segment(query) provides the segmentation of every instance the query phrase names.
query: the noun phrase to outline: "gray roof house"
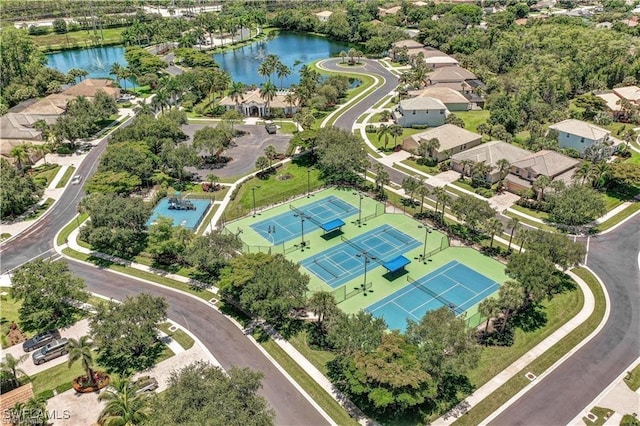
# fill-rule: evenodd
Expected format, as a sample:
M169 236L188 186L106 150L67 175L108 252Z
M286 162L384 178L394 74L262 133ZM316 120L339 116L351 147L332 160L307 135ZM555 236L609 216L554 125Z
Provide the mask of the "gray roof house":
M543 175L548 177L552 180L561 180L567 183L570 183L576 167L581 161L550 150L541 150L512 163L511 172L505 179L507 189L512 192L517 193L524 190L531 189L533 183L539 176Z
M492 141L456 154L451 157L451 166L453 170L463 173L463 169L464 161L470 161L474 164L483 162L493 168L484 178L492 184L500 180L500 173L497 167L498 161L502 159L506 160L511 164L515 163L531 155L532 152L502 141Z
M399 126L406 127L411 127L415 125L434 127L444 125L446 117L450 114L447 108L440 100L430 97L419 97L401 100L397 108L393 113L393 117Z
M414 151L421 142L436 138L440 142L440 147L430 154L439 161L443 161L450 156L474 147L480 144L482 139L481 135L451 124L447 124L409 136L403 140L402 146L405 151Z
M567 119L552 125L548 128L558 132L558 138L559 146L563 148L571 148L575 149L582 154L586 148L596 143L605 143L609 141L610 137L610 131L589 123L580 120L572 119Z

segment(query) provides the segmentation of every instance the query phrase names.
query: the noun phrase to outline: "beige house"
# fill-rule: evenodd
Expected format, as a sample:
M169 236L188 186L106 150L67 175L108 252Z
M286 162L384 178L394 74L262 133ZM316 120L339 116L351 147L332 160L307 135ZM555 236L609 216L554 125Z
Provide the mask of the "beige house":
M457 67L449 66L436 69L436 70L429 74L429 78L430 84L443 83L462 83L468 80L476 80L477 78L473 73L469 71L462 67Z
M327 22L330 17L333 13L334 12L326 10L314 14L321 22Z
M447 124L412 135L404 139L402 146L404 150L414 152L420 143L436 138L440 144L439 148L430 154L432 157L437 159L438 162L443 161L451 156L476 146L480 144L482 139L481 135L475 133L451 124Z
M570 183L576 167L581 161L550 150L543 150L532 154L512 163L511 172L504 180L508 191L516 193L533 188L532 184L539 176L543 175L548 177L552 180L561 180L566 183Z
M299 106L295 104L291 105L286 102L284 93L279 93L267 104L266 100L260 96L260 90L256 89L245 93L244 96L236 101L227 96L220 101L220 105L224 106L228 110L236 109L248 117L267 117L271 115L271 109L283 109L286 115L292 115L299 111Z
M468 111L471 107L470 101L460 92L448 87L430 86L421 90L408 92L410 96L421 97L427 97L437 99L445 105L449 111Z
M401 10L401 6L393 6L395 7L387 8L388 9L382 8L378 8L379 12L379 16L383 17L389 15L394 15L400 11Z
M89 98L92 98L96 96L97 92L101 90L115 99L119 98L121 93L120 88L116 86L112 80L108 79L94 79L88 78L68 88L61 93L62 95L73 96L73 97L82 96Z
M497 167L498 161L503 159L508 161L510 165L530 156L532 152L502 141L491 141L451 156L451 166L453 170L462 173L466 161L470 161L472 165L476 163L484 163L493 169L485 176L485 180L492 184L500 180L500 172ZM468 174L470 169L467 167L466 173Z

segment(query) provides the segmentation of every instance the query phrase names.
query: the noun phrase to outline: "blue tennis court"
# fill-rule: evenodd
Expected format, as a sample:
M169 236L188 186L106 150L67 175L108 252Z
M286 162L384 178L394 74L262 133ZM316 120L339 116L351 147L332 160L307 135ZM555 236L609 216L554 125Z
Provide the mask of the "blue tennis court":
M499 289L499 284L468 267L456 261L452 261L415 281L408 279L410 284L379 301L369 306L366 310L375 316L383 318L390 329L398 329L404 332L406 328L406 320L410 318L416 321L420 320L427 312L445 306L452 308L458 314L462 313Z
M328 249L302 261L300 264L334 289L364 273L364 257L357 257L365 249L369 255L376 257L374 264L368 267L373 269L385 262L411 250L421 245L419 241L391 226L383 225Z
M304 221L304 229L305 233L315 231L320 227L318 223L325 223L335 219L343 219L351 216L357 213L358 209L347 202L335 196L332 195L297 208L297 209L312 218ZM301 236L301 222L300 218L295 216L295 212L289 211L253 224L250 227L273 245L280 244Z

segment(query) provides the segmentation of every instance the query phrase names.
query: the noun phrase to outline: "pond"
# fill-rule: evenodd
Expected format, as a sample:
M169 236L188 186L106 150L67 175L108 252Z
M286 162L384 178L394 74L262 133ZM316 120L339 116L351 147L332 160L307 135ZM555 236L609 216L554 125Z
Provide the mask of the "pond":
M259 85L265 82L265 78L257 74L257 69L268 54L274 54L278 56L281 62L292 69L291 75L281 81L274 75L274 83L279 87L288 87L292 84L299 82L299 71L302 65L311 63L316 60L337 56L342 50L347 51L350 47L348 43L334 41L327 38L300 33L282 32L275 37L268 40L256 42L243 47L212 55L220 67L229 73L234 81L240 81L249 85L253 84Z
M66 74L71 68L79 68L85 70L90 74L86 77L95 78L114 78L114 75L109 75L109 71L114 62L124 66L128 65L124 57L125 48L122 46L110 46L104 47L69 50L46 55L49 67L56 69ZM127 80L126 87L130 88L135 85L133 81ZM125 83L121 81L120 84L123 88Z

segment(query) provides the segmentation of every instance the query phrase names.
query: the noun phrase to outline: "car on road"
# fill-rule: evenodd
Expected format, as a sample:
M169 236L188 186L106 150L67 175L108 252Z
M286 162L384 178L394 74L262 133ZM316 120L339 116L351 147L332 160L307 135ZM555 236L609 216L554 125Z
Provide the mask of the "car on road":
M68 353L67 344L69 339L64 338L58 339L51 342L46 345L32 354L32 359L35 365L39 365L50 360L57 358L64 355Z
M276 134L277 130L277 127L273 122L267 121L265 123L265 128L268 134Z
M80 183L81 179L82 179L82 175L78 175L80 174L76 175L72 178L71 184L75 185Z
M25 341L22 346L25 352L29 352L35 350L44 346L53 340L60 339L61 335L57 329L53 329L37 335Z
M154 377L148 376L141 376L134 382L134 386L137 388L135 392L138 394L146 392L150 392L155 391L158 387L158 381Z

